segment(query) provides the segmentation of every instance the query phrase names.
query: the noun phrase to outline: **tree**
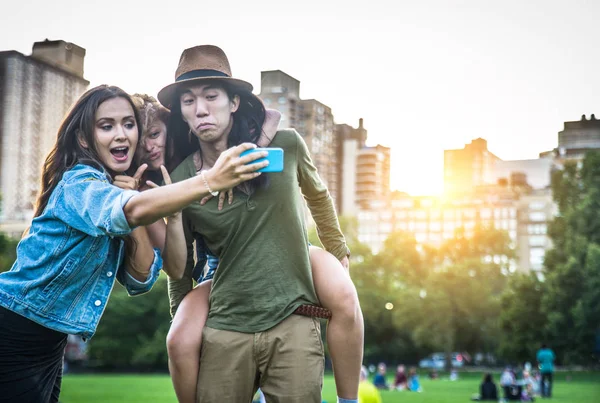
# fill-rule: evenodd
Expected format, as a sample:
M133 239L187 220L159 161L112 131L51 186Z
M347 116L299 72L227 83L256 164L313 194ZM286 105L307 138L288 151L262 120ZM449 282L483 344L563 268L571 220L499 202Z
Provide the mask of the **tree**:
M544 291L544 285L534 273L528 274L519 273L511 278L506 291L502 296L501 305L500 328L500 339L499 352L501 356L514 362L524 362L533 360L543 338L543 334L546 321L546 317L541 310L541 302Z
M542 310L547 317L547 323L544 336L549 344L556 350L559 359L563 364L591 362L596 338L600 331L600 152L589 152L585 157L580 168L574 163L566 164L564 169L553 173L552 180L552 188L555 200L559 208L559 214L550 225L549 234L554 246L546 254L544 263L546 283L541 305Z
M458 231L454 238L444 243L438 251L429 251L432 255L423 258L433 265L428 271L421 271L427 275L420 283L413 283L412 287L404 293L401 306L396 315L398 326L412 329L413 340L420 346L432 350L440 350L446 353L448 367L452 351L492 351L497 344L498 326L498 316L500 309L500 296L505 288L507 267L514 254L510 247L510 241L506 233L493 228L475 227L472 237L467 237L464 231Z
M16 249L18 242L18 240L11 238L0 232L0 273L6 271L10 270L13 264L16 259ZM0 203L1 201L1 194L0 196Z
M128 296L124 288L118 285L114 288L100 324L95 335L89 342L89 357L94 366L105 368L156 370L166 370L168 361L166 346L166 338L170 325L170 318L166 276L162 274L151 291L143 295L132 297Z

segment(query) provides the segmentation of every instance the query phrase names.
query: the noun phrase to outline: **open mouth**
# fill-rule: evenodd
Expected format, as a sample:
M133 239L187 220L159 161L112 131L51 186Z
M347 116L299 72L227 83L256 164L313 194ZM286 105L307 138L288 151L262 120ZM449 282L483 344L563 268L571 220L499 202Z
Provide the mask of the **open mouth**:
M128 156L129 147L124 146L122 147L117 147L110 150L111 153L116 160L120 162L125 161L127 160Z

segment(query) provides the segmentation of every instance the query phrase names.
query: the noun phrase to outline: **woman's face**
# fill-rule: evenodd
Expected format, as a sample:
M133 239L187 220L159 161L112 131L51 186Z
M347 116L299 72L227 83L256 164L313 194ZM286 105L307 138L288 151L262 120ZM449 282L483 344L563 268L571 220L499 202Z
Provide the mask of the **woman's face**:
M160 119L156 119L149 127L146 127L139 142L139 146L136 155L136 161L139 166L144 163L148 163L148 170L159 170L161 165L165 165L165 151L167 131L166 125Z
M138 130L133 109L131 105L125 98L118 97L107 100L101 104L96 112L94 130L94 139L96 151L104 167L112 173L121 173L126 171L131 165L138 141ZM88 147L84 140L80 139L81 144L84 148Z
M180 105L183 120L187 123L191 131L200 141L208 143L213 143L226 140L232 127L233 121L232 114L238 109L239 103L239 97L235 97L231 100L225 90L221 87L210 84L202 84L191 87L181 94L180 99Z

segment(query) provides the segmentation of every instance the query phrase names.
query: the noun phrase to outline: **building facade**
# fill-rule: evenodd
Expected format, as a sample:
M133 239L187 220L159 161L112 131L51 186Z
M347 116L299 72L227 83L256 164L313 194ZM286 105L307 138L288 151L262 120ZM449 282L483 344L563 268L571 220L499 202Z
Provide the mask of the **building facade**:
M453 238L457 230L464 230L465 236L471 237L476 226L484 226L506 231L517 254L516 260L510 264L512 268L524 271L541 271L544 253L551 245L547 232L548 223L557 212L549 189L534 190L529 187L516 187L507 185L491 187L467 197L448 200L432 197L412 197L406 194L397 194L388 202L375 201L370 203L370 208L358 212L359 232L359 240L369 246L374 253L380 252L386 240L392 232L402 231L413 235L418 244L439 247L446 241Z
M300 98L300 81L279 70L261 72L261 91L259 95L267 108L278 110L282 115L280 127L294 127L304 139L311 154L312 159L318 171L321 178L327 186L336 204L339 205L338 164L338 144L334 135L334 121L331 108L316 100L312 99L304 100Z
M444 151L444 194L447 196L459 196L463 194L471 192L474 187L487 184L493 183L493 174L496 161L501 160L487 149L487 140L478 138L465 145L463 149L447 150Z
M558 133L558 147L555 151L555 156L560 160L582 160L587 150L600 149L600 122L593 113L588 120L584 114L580 121L576 121L564 122L564 129Z
M26 226L32 217L34 205L39 189L41 170L45 158L55 141L59 126L71 106L88 87L89 82L83 78L83 69L85 50L77 45L61 41L46 41L34 43L32 55L27 56L15 51L0 52L0 191L2 195L0 218L0 224L11 228L15 232Z

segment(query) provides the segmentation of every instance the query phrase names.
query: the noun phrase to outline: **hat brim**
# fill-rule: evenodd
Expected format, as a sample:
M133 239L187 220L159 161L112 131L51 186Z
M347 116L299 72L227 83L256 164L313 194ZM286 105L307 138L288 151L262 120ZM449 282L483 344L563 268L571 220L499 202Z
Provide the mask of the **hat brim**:
M159 102L165 107L170 110L174 95L175 95L179 87L183 86L187 86L204 81L211 80L220 80L225 81L235 86L252 92L253 86L249 83L245 81L229 77L217 76L207 77L192 78L175 82L168 85L159 91L157 97Z

